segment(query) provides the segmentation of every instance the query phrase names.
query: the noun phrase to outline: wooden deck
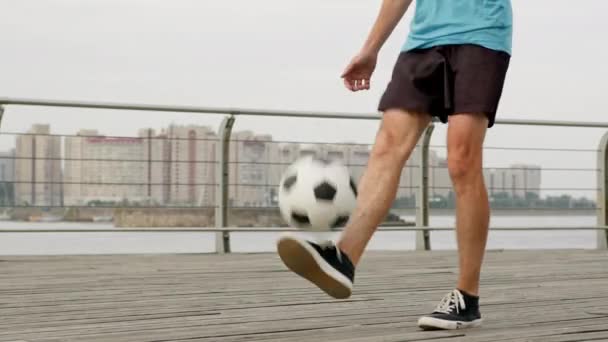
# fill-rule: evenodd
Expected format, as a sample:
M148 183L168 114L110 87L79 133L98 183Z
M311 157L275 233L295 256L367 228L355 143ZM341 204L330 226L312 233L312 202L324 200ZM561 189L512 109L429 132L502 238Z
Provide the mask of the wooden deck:
M332 300L315 288L286 270L275 254L228 255L87 256L83 257L0 257L0 341L251 341L355 341L359 342L392 341L608 341L608 252L590 251L491 251L487 253L483 276L481 308L485 323L480 329L430 332L420 331L415 325L418 316L431 310L442 296L452 288L456 272L454 252L369 252L358 270L354 295L346 301Z

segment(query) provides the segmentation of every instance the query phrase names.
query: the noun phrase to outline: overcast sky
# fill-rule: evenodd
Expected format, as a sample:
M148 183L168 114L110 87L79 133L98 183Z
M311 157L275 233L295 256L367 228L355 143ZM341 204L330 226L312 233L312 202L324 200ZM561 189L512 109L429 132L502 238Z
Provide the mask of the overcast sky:
M411 9L385 46L370 91L353 94L344 89L339 76L349 59L358 51L377 13L381 1L341 0L172 0L0 0L0 96L51 99L124 102L160 104L375 113L378 100L388 81L395 60L408 32ZM608 47L606 43L608 2L604 0L513 0L515 22L513 54L498 117L504 118L606 121L606 100L608 72ZM80 128L96 128L107 135L134 135L139 127L161 128L171 123L217 125L219 118L193 115L15 107L8 107L1 131L25 131L32 123L51 123L53 133L73 134ZM261 133L271 133L279 140L353 141L372 142L377 122L339 122L331 120L297 120L297 129L292 129L293 119L238 119L236 129L253 129ZM489 131L486 146L577 148L596 149L603 130L497 126ZM587 152L565 153L487 150L485 166L506 166L515 162L537 163L547 167L595 168L595 154ZM595 172L544 172L544 187L596 187ZM439 126L433 140L434 145L444 145L445 126ZM13 139L2 138L0 150L12 145ZM594 192L582 192L590 197Z

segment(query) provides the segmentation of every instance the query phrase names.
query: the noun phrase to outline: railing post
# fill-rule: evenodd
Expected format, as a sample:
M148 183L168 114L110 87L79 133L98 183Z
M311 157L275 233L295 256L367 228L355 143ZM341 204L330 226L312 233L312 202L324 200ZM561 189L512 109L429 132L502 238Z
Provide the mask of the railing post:
M3 197L0 203L3 205L5 205L5 198L8 203L8 198L9 198L7 193L6 182L3 181L2 183L3 191ZM4 112L4 108L1 104L0 106L0 128L2 121ZM6 211L6 207L5 210L3 211ZM14 163L14 160L13 161Z
M234 116L232 115L224 118L220 126L216 154L218 157L216 168L217 189L216 194L215 224L216 228L223 228L227 226L229 190L228 192L229 178L229 151L231 131L235 120ZM220 254L230 253L230 233L227 231L220 231L216 233L216 252Z
M607 226L608 220L608 132L606 132L602 138L600 143L597 162L598 168L598 185L597 208L598 206L597 215L597 225L603 227ZM598 230L597 237L597 249L608 249L608 232L605 230Z
M428 196L429 192L429 147L430 141L434 128L434 124L432 123L425 129L420 146L421 149L418 155L418 166L417 171L418 185L416 195L416 227L429 227L429 200ZM416 250L431 250L430 233L428 230L418 230L416 233Z

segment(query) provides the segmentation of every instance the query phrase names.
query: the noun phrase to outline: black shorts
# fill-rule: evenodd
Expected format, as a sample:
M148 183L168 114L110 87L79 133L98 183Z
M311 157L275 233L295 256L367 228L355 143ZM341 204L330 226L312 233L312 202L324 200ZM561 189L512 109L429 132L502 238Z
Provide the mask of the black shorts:
M484 113L488 118L489 122L488 127L493 127L497 109L502 94L503 86L510 59L510 55L505 52L492 50L476 45L445 45L424 49L416 49L401 53L395 65L391 80L379 103L379 110L383 112L395 108L428 114L439 118L441 122L446 123L449 115L461 113Z

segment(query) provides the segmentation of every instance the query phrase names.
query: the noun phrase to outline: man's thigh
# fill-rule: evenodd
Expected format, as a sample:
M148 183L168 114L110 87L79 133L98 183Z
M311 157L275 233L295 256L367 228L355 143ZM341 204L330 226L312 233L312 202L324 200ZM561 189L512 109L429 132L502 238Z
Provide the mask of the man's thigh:
M452 114L473 113L482 113L488 118L488 127L493 127L510 61L510 57L506 52L497 51L474 45L456 45L450 55L450 63L453 73L453 105Z

